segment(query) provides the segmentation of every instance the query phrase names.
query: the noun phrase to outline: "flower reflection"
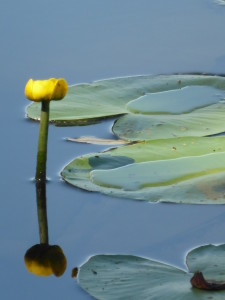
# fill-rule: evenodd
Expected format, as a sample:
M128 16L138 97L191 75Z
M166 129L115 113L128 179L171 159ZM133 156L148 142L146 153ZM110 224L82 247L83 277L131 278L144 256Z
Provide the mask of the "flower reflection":
M42 244L38 244L33 246L29 249L27 251L24 258L26 267L28 271L36 275L43 276L48 276L53 274L58 277L61 276L65 272L67 264L66 258L62 250L59 246L55 245Z
M45 181L37 181L36 184L37 206L39 229L40 244L37 244L28 249L25 255L24 259L27 270L32 273L39 276L48 276L53 274L58 277L64 274L67 264L66 258L64 254L62 249L57 245L49 245L48 240L48 224L47 220L46 197L46 185Z

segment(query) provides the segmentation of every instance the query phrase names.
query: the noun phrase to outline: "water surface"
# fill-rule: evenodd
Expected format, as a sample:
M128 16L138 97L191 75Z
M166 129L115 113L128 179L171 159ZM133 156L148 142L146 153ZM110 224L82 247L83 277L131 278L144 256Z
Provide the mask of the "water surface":
M224 38L225 18L225 8L210 0L181 0L166 1L142 0L106 1L102 0L52 1L34 1L22 0L17 2L9 1L1 3L0 20L1 47L0 51L1 69L1 156L1 199L0 233L1 242L0 255L1 265L0 282L2 299L92 299L81 290L71 275L72 268L81 264L91 255L99 253L129 253L161 260L183 267L185 254L190 248L207 243L225 243L225 206L197 206L142 203L128 200L111 198L95 193L89 193L72 187L61 181L59 174L64 165L79 155L104 150L105 146L78 144L66 141L64 137L78 137L84 135L94 135L107 138L111 137L112 120L86 127L69 127L61 128L50 126L49 136L48 163L47 206L50 244L60 244L67 258L68 266L63 276L59 278L52 276L47 278L30 275L25 268L23 257L28 248L39 242L35 192L35 185L32 179L35 173L38 123L29 121L24 116L25 107L28 103L24 96L24 88L26 81L30 78L64 77L71 84L112 77L142 74L168 74L177 72L224 73L225 67L225 42Z

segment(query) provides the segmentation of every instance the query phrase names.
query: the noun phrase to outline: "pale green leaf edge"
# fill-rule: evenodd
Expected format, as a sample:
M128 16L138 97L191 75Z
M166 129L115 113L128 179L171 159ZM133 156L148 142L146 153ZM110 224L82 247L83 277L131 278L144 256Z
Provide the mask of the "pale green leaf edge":
M211 267L210 280L225 280L224 270L222 276L217 277L218 268L211 266L220 264L223 260L225 264L225 244L221 245L205 245L194 249L189 252L186 257L187 270L184 270L160 261L151 260L146 258L130 255L118 255L114 254L96 255L91 257L79 268L78 279L78 283L84 290L97 299L102 300L121 300L129 299L133 300L138 299L156 299L161 300L165 299L172 300L187 300L198 299L202 300L209 299L221 300L225 298L225 291L205 291L192 288L190 280L196 270L206 274L206 279L209 274L207 274L208 263ZM200 259L200 264L197 263Z
M158 187L144 188L138 191L127 191L104 187L94 184L90 179L90 172L97 169L89 165L90 159L94 162L103 161L102 165L96 167L99 169L112 169L107 164L121 158L126 164L126 158L132 159L127 163L163 160L171 159L188 156L204 155L210 153L221 153L225 152L225 137L221 137L205 138L199 138L193 137L163 140L156 140L124 146L101 153L90 154L76 158L64 168L61 174L65 181L77 187L90 191L100 192L107 195L123 198L127 198L137 200L143 200L151 202L167 202L178 203L201 204L225 204L224 194L222 189L225 181L225 171L218 174L209 175L181 182L175 185L164 186ZM193 188L193 185L200 187L200 191ZM217 188L216 192L214 189L215 185ZM106 158L106 165L103 163ZM201 146L199 147L199 142Z

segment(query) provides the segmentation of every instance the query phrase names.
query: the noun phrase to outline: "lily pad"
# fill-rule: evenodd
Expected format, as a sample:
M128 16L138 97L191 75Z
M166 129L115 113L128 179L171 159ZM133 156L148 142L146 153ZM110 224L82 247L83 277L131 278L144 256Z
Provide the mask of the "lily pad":
M170 139L156 140L128 145L124 146L101 153L90 154L77 158L64 168L61 174L65 181L75 186L91 191L98 191L111 196L156 202L190 203L195 204L225 204L225 137L204 138L199 138L193 137Z
M210 280L225 280L224 263L225 265L225 245L216 246L212 245L207 245L190 251L187 257L187 265L190 270L183 270L164 263L140 257L128 255L97 255L92 257L84 264L80 268L78 277L78 281L81 287L91 295L97 299L101 300L138 299L150 299L187 300L200 299L204 300L209 299L221 300L225 298L225 291L206 291L197 289L192 287L190 280L196 270L203 273Z
M204 277L208 280L213 279L217 281L225 281L225 245L223 244L218 246L208 245L202 246L195 249L188 254L187 260L187 264L190 271L190 272L194 273L198 271L201 271L204 275Z
M114 123L113 130L114 134L121 139L132 141L145 140L150 140L166 138L170 138L188 136L208 136L225 131L225 125L224 121L225 107L225 103L219 103L200 109L198 109L193 112L188 114L172 115L151 115L153 116L145 115L129 114L120 118Z
M109 187L113 187L127 191L135 191L147 187L167 186L190 179L221 172L225 172L225 152L212 154L200 156L196 156L172 159L166 161L160 161L137 163L132 164L111 170L96 170L91 172L90 176L93 183L102 186Z
M205 136L214 134L220 132L225 131L224 119L225 107L224 99L225 95L224 91L207 86L190 86L177 90L155 93L151 93L137 99L128 103L127 106L131 113L122 117L116 121L113 127L113 132L122 139L126 139L130 141L180 137L183 136Z
M55 122L57 125L88 124L96 122L103 118L129 113L129 107L126 105L131 101L151 93L180 89L187 86L204 86L219 89L221 93L225 88L225 78L218 76L190 75L171 75L169 76L140 76L119 78L97 81L90 84L82 84L70 86L67 94L63 101L58 102L56 101L51 103L50 121ZM40 118L40 103L33 103L27 107L27 114L29 118L37 120Z
M188 86L183 88L161 92L155 93L149 93L135 100L129 102L127 105L128 110L134 113L147 114L175 114L188 113L197 109L214 104L223 99L225 95L224 91L220 93L220 90L207 86Z

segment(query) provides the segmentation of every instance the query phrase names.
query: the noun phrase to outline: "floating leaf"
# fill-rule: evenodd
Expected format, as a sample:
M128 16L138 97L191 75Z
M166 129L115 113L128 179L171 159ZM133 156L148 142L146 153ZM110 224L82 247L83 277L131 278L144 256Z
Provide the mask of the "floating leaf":
M142 76L118 78L106 80L97 81L90 84L83 84L75 85L70 87L66 96L63 101L51 103L50 120L56 123L57 125L88 124L96 122L103 118L118 115L129 113L129 111L126 105L131 101L139 98L149 93L153 93L179 89L186 86L209 86L212 88L221 89L225 90L225 80L223 77L215 76L193 75L173 75L169 76ZM27 107L27 114L29 118L37 120L40 116L40 104L34 103Z
M212 154L200 156L184 157L183 158L171 159L166 161L160 161L137 163L132 164L111 170L96 170L91 172L91 181L95 184L106 187L113 187L127 191L135 191L147 187L158 187L170 185L195 178L221 172L225 172L225 152Z
M175 90L171 90L162 92L154 93L149 93L135 100L129 102L127 105L128 110L134 113L147 114L175 114L188 113L197 109L217 103L225 97L225 93L217 89L207 86L188 86Z
M62 176L68 183L81 188L92 191L98 191L112 196L129 198L139 200L181 203L204 204L220 204L225 203L225 137L204 138L191 137L163 140L156 140L128 145L124 146L101 153L92 154L83 156L76 159L66 166L62 172Z
M178 300L182 299L186 300L201 299L201 300L210 299L220 300L225 299L225 291L205 291L194 288L191 285L190 280L196 270L201 271L209 280L221 280L225 281L225 274L224 270L225 260L225 245L216 246L212 245L207 245L190 251L187 257L187 264L189 271L179 269L173 266L156 261L151 260L140 257L128 255L97 255L92 257L80 268L79 272L78 281L82 288L97 299L104 300L135 299L159 299Z
M218 246L209 245L203 246L195 249L188 254L187 260L187 264L190 271L190 272L194 273L198 271L201 271L204 275L204 277L208 280L225 281L225 244Z
M205 108L199 109L189 114L173 115L154 115L150 116L146 115L128 114L118 119L113 126L113 131L119 138L131 141L160 139L165 138L170 138L188 136L206 136L225 131L225 124L224 120L225 110L225 103L218 103Z
M117 120L113 127L113 132L122 139L132 140L146 140L166 138L171 138L185 136L205 136L214 134L220 132L225 131L224 117L225 111L225 105L224 101L225 95L224 91L207 86L190 86L181 89L157 93L151 93L137 99L128 103L127 107L132 113L126 115Z
M101 145L121 145L128 144L129 142L124 140L120 140L108 139L98 138L90 136L83 136L79 138L67 138L68 142L69 141L80 143L96 144Z

